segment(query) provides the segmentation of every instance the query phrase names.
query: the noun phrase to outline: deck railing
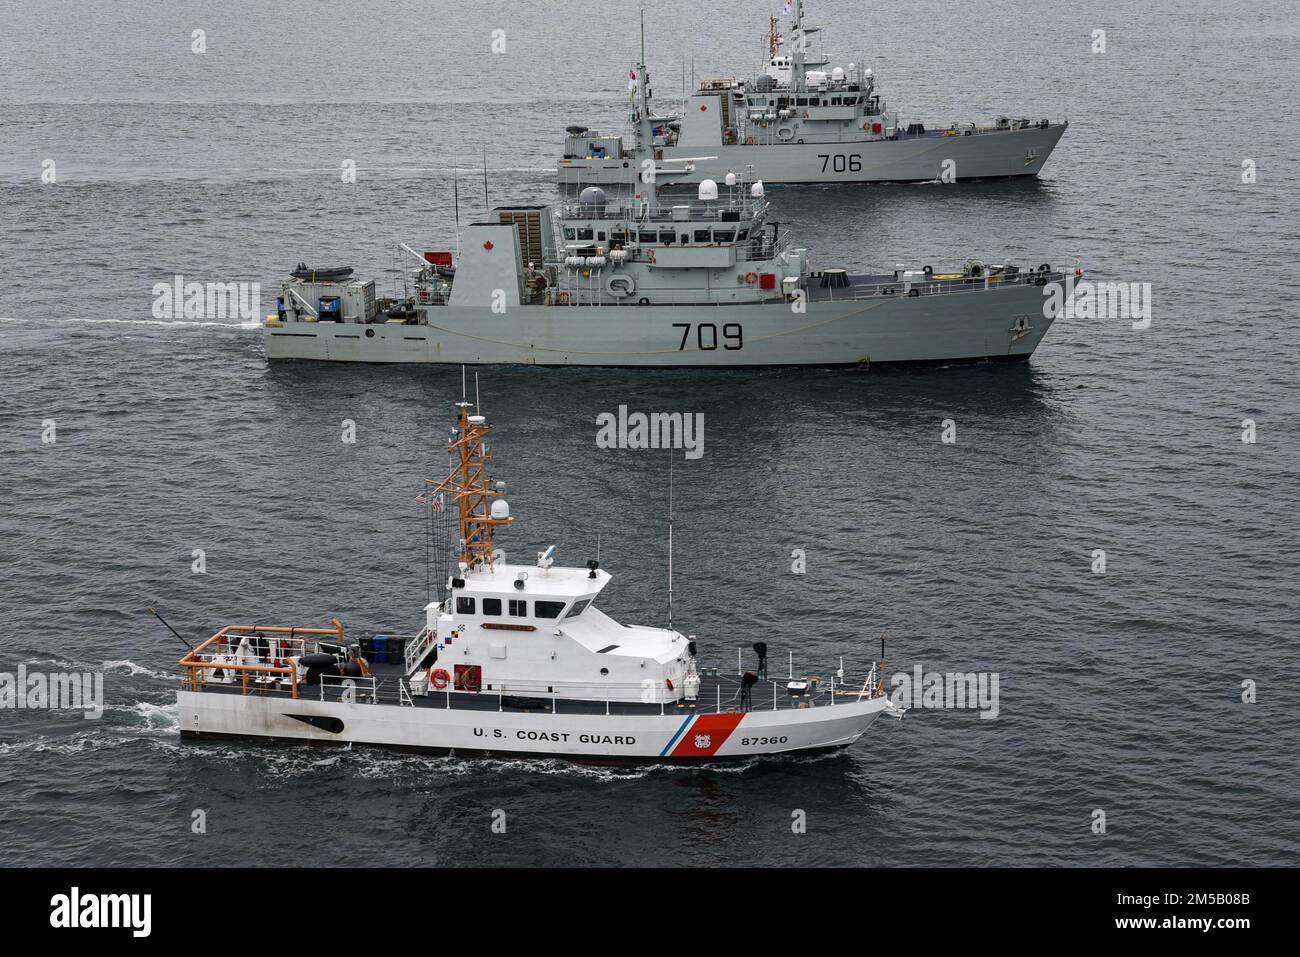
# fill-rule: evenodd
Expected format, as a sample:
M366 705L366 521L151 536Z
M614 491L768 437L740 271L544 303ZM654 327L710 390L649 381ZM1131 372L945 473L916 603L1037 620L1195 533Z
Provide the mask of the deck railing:
M327 635L332 636L340 645L343 640L343 629L338 619L332 619L333 628L309 628L274 626L238 625L226 626L182 658L179 663L188 675L183 680L183 689L200 691L206 683L214 682L213 673L219 671L224 675L219 683L230 684L223 678L226 672L232 672L242 685L244 695L253 690L262 691L273 685L288 685L292 697L299 697L298 674L287 658L304 655L309 641L314 642ZM227 660L236 653L245 638L275 643L275 653L264 656L272 663L236 661Z

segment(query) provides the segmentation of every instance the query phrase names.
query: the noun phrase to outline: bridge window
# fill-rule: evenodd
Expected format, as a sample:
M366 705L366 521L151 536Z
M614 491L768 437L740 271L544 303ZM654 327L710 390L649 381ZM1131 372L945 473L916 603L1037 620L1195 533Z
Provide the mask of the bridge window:
M508 603L508 607L509 615L515 617L528 617L527 600L519 600L511 599Z
M737 241L742 241L746 239L748 235L748 229L741 229L737 234Z
M656 232L644 231L639 232L639 241L644 244L654 244L658 241Z
M565 602L550 601L539 600L534 602L534 613L536 618L554 619L560 617L565 606Z
M718 243L732 243L735 238L735 232L730 230L725 231L714 231L714 241Z
M591 604L592 599L585 599L574 603L567 615L565 616L565 620L577 617Z
M668 230L670 231L661 231L659 234L659 242L662 244L670 244L674 242L676 237L674 231Z
M701 243L706 244L710 242L710 232L707 228L702 230L696 230L694 233L694 241L697 243Z
M464 614L471 615L475 614L475 599L471 597L458 596L456 602L456 610L458 614Z
M574 228L564 228L564 238L570 241L574 240L576 235Z
M589 228L578 229L577 236L577 240L593 240L593 230Z
M502 601L497 598L483 598L482 614L486 616L501 616L502 612Z

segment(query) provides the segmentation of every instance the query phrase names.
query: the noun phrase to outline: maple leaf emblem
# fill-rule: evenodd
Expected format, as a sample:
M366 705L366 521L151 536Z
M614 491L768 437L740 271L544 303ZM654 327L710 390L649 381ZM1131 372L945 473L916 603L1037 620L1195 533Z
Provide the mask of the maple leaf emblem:
M483 245L483 247L486 251L490 251L494 248L494 244L490 241L486 241Z

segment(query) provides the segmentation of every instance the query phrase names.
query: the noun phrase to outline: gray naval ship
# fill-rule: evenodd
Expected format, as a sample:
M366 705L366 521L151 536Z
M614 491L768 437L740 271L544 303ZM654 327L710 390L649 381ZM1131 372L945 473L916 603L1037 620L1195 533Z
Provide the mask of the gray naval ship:
M692 163L649 162L644 179L621 200L610 199L600 187L585 187L576 202L555 206L501 206L463 231L459 254L405 250L421 261L408 277L409 296L384 300L376 295L375 282L354 278L351 269L314 270L303 264L283 283L275 314L266 317L264 332L268 358L376 362L682 367L832 365L1027 359L1055 319L1053 290L1064 288L1065 274L1045 264L1031 268L969 260L960 270L938 272L929 266L861 276L838 268L811 270L805 248L795 247L769 218L763 184L729 172L719 183L704 179L691 202L661 202L658 185L693 173ZM648 93L644 86L634 110L634 162L651 157L653 132Z
M692 184L747 170L767 183L952 181L1038 175L1069 123L1001 116L989 125L959 124L930 129L922 122L902 122L879 95L872 70L860 64L832 67L826 57L809 51L810 37L822 29L804 24L803 0L792 0L789 53L772 17L768 37L769 59L764 73L751 80L715 79L704 81L679 114L667 113L651 117L657 160L695 158L694 171L676 180L676 184ZM632 184L640 173L621 134L593 132L583 126L569 126L558 168L561 185ZM629 83L649 86L642 66Z

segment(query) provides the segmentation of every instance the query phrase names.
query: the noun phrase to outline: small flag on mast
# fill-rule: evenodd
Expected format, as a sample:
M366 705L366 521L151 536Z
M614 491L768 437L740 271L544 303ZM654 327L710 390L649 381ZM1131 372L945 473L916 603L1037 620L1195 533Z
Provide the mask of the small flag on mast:
M440 513L444 511L443 493L439 493L432 498L432 511ZM417 495L416 500L417 504L425 505L430 503L430 497L426 491L423 491Z

